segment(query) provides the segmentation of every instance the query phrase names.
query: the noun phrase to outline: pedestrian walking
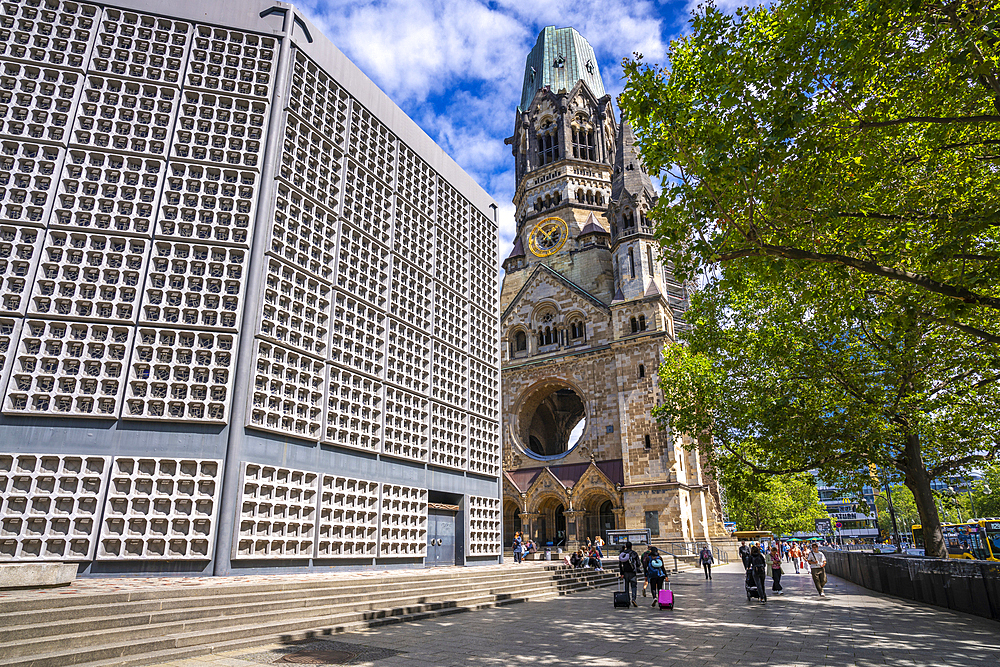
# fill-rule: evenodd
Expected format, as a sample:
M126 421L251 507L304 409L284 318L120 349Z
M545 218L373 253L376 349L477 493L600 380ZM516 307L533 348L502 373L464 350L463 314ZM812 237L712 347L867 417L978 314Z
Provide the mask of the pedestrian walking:
M632 542L626 541L625 547L619 555L619 575L624 579L626 592L631 591L631 600L632 606L637 607L637 576L642 567L638 554L632 548Z
M770 556L772 577L772 591L779 595L783 595L783 588L780 583L782 572L781 566L782 562L782 555L778 547L772 547Z
M789 553L791 561L794 567L795 574L799 574L800 566L801 553L797 544L793 544L790 549Z
M522 562L523 552L523 540L520 532L516 532L513 541L512 547L513 551L514 563L518 564Z
M826 556L820 551L818 543L812 543L810 551L806 559L809 565L811 574L816 588L820 597L826 597L823 589L827 582L827 577L825 569L826 565Z
M712 580L712 574L711 569L714 562L714 557L711 550L708 545L704 545L699 555L699 563L703 566L706 580Z
M659 593L668 577L663 561L656 547L650 547L651 555L648 566L645 572L646 578L650 583L652 596L654 599L651 606L655 607L658 603Z
M751 548L747 546L746 541L741 539L741 544L739 548L738 553L743 563L745 569L750 569L750 564Z
M602 537L598 536L595 540L594 544L598 554L598 557L603 559L603 548L605 543Z
M640 561L643 573L647 570L649 562L652 557L652 547L648 545L645 551L641 556ZM642 593L643 597L647 596L646 590L650 583L648 578L645 578L643 584Z
M764 586L766 576L767 560L762 553L759 546L755 545L750 550L749 567L752 571L752 575L757 587L761 601L765 604L767 598Z

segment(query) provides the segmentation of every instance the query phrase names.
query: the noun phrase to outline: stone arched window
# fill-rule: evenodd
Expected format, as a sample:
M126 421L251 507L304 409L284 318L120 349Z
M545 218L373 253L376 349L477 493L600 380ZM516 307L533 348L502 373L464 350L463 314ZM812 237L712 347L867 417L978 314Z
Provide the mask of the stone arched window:
M644 315L640 315L638 318L638 323L639 331L645 331L646 329L646 320Z
M584 338L584 322L579 320L575 320L570 323L570 339L576 341Z
M546 326L542 329L540 329L538 334L540 347L553 344L554 342L558 342L558 330L550 326Z
M647 434L647 435L644 436L644 448L648 450L651 449L651 436Z
M640 364L638 368L638 375L640 379L644 378L646 373L644 364Z
M630 320L631 331L632 333L636 333L639 331L637 318L633 317Z
M576 197L579 202L581 202L585 201L585 195L584 190L581 188L577 190Z
M595 136L593 130L573 125L572 131L573 157L586 160L594 161L597 159L596 152Z
M543 166L551 163L559 159L559 152L558 141L554 126L549 126L540 131L537 137L537 149L539 162L539 166Z
M514 335L514 351L518 352L527 351L527 336L523 330L518 330Z

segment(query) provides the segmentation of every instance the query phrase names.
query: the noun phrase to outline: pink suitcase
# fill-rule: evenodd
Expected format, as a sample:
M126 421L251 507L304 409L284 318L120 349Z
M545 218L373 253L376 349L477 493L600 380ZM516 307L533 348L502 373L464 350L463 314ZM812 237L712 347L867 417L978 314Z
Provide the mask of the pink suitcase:
M658 594L658 601L659 609L673 609L674 603L674 599L672 591L669 588L669 583L668 588L660 590Z

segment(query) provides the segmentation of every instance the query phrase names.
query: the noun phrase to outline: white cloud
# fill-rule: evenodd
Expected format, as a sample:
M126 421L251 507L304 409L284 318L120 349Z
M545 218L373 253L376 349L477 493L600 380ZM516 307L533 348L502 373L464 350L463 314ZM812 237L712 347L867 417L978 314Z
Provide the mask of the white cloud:
M422 2L407 0L379 0L355 3L335 3L311 0L303 8L330 39L389 94L399 104L425 100L428 96L445 92L459 82L471 80L518 85L521 67L511 65L523 60L522 46L531 36L531 30L503 13L490 9L479 2L464 0L429 0Z
M576 28L594 46L607 92L616 97L622 89L620 60L638 50L651 62L662 61L666 53L665 29L676 29L678 16L673 10L665 14L654 0L378 0L304 0L295 4L353 61L493 196L499 205L500 235L500 261L509 254L515 230L513 196L515 186L511 151L502 140L512 132L516 105L519 101L525 59L541 29L548 25Z

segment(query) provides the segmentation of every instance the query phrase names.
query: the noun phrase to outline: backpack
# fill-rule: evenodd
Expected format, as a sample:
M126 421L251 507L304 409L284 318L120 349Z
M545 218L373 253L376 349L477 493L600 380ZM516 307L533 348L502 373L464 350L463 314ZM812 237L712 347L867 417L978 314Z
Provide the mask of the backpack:
M662 559L658 555L650 560L649 567L650 575L657 578L665 578L666 575Z
M621 573L633 573L635 570L630 551L624 551L619 554L619 562Z

